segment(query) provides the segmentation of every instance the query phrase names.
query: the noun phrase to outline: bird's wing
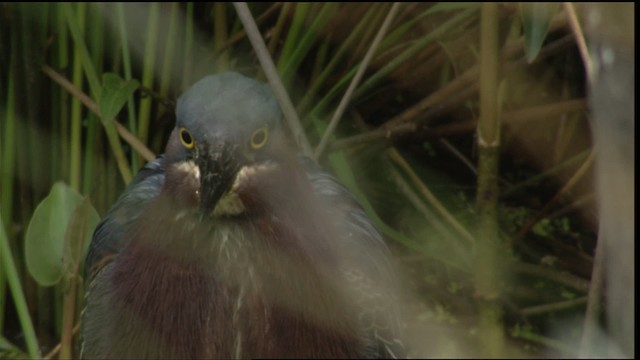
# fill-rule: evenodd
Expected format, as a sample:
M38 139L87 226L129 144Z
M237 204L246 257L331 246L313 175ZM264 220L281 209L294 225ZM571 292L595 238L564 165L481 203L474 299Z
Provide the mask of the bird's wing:
M117 255L126 244L124 238L124 229L141 215L146 207L160 192L164 179L164 159L161 155L153 161L146 164L137 174L127 188L99 224L94 232L85 261L85 279L91 279L107 264Z
M324 200L337 221L338 240L337 249L344 258L343 276L349 286L359 311L359 320L364 332L367 357L380 358L401 358L406 356L404 347L400 339L401 321L397 306L394 273L390 258L390 253L383 238L353 195L332 176L324 171L311 159L301 157L301 161L318 196Z

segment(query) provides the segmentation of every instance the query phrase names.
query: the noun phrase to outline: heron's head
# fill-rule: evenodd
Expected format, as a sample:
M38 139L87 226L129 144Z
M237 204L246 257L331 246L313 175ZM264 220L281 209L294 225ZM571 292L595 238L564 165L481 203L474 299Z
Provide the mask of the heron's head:
M279 130L282 114L276 100L267 85L234 72L229 72L205 77L196 83L178 99L176 127L172 133L165 152L167 166L165 189L188 201L188 203L199 208L201 217L238 215L244 212L245 205L239 195L239 190L256 178L266 176L279 166L276 154L281 151L282 137Z

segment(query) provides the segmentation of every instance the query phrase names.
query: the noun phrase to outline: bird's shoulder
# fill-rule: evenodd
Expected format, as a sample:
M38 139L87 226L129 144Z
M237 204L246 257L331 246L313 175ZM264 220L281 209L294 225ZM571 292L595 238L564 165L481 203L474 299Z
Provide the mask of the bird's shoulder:
M90 279L115 257L126 244L124 235L127 225L137 220L151 201L159 195L164 180L165 160L161 154L154 160L148 163L141 169L95 229L88 251L85 263L85 277Z
M391 262L391 255L382 235L354 195L332 175L324 170L313 160L303 156L298 157L317 196L324 201L328 211L332 213L338 237L336 246L344 261L341 271L359 307L359 318L362 326L365 330L364 339L367 357L380 358L401 358L407 355L401 340L402 324L398 310L393 266Z

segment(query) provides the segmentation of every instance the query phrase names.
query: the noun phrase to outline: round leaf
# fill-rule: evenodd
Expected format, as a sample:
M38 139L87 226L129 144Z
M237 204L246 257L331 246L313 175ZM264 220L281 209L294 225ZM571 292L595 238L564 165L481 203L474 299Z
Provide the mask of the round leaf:
M63 257L66 228L72 213L83 198L74 190L62 182L57 182L53 186L49 194L37 207L27 228L25 240L25 258L28 271L39 284L45 286L55 285L61 279L64 270Z

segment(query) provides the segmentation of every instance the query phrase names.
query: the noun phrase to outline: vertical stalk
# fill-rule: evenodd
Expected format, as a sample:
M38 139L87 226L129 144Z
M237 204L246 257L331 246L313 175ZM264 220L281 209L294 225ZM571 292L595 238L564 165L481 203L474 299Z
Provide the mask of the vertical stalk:
M480 118L477 131L479 153L477 203L478 228L475 267L475 289L478 302L480 335L485 338L481 341L484 345L481 357L499 357L504 355L504 337L501 321L502 315L498 300L500 296L502 279L499 267L499 236L497 218L498 181L500 130L498 92L498 3L484 3L481 14L480 95Z
M94 178L93 177L96 162L95 151L97 148L97 138L99 135L98 129L100 125L99 118L92 113L87 114L86 131L84 149L83 173L82 180L82 193L87 194L91 190ZM92 11L88 15L90 18L89 29L91 52L94 67L98 73L103 73L104 45L104 23L101 14L104 12L105 4L101 3L94 3Z
M154 73L157 54L157 46L156 35L158 30L159 16L159 3L150 3L150 12L147 24L146 40L145 45L143 64L142 86L150 89L153 87ZM140 106L138 118L138 137L144 144L148 144L148 135L151 112L151 98L145 95L140 101Z
M16 266L13 260L12 254L2 218L0 213L0 265L3 265L3 273L5 273L8 284L13 297L17 315L23 331L28 353L33 358L40 358L37 340L31 319L29 313Z
M69 96L67 92L60 90L59 84L53 84L53 92L60 95L57 97L52 97L56 105L60 107L57 124L59 125L58 133L59 135L59 140L54 138L54 142L59 141L59 147L52 149L52 168L54 172L52 179L60 179L69 180L67 176L69 172L69 136L70 132L68 118L69 120ZM56 17L58 37L57 66L59 70L67 67L69 63L68 48L68 30L65 18L65 14L62 8L61 4L56 4ZM56 163L61 165L56 167Z
M194 14L194 2L188 2L186 6L186 23L185 40L184 57L182 66L183 68L183 72L181 86L181 90L186 88L191 82L192 70L192 57L194 38L194 24L193 20Z
M15 165L15 147L16 125L15 114L14 71L9 70L6 109L4 115L4 120L0 125L0 130L2 130L3 137L1 146L2 150L1 157L2 171L0 171L0 209L2 213L1 221L6 224L12 224L13 205L13 195L14 191L13 184ZM0 257L0 304L6 304L6 276L2 262L3 261ZM4 323L5 307L0 307L0 333L3 333ZM14 69L13 60L12 59L9 69ZM7 241L10 241L7 236Z
M170 83L171 85L173 57L176 52L176 26L179 9L179 3L173 1L170 8L170 17L168 26L166 44L163 59L159 91L161 96L166 97L168 94Z
M214 47L216 51L216 58L215 69L218 71L225 71L229 69L229 52L226 50L220 51L223 44L225 44L228 38L227 29L227 19L225 6L227 5L222 2L214 2L213 14L214 20L214 36L215 42Z
M77 98L73 98L71 110L70 152L69 165L70 163L69 176L69 183L72 188L79 192L80 190L80 173L81 151L82 107L81 103ZM82 90L83 78L82 55L77 42L74 47L73 58L72 82L76 88ZM81 34L84 33L86 3L77 3L77 11L69 11L67 14L68 17L73 16L76 18L78 29ZM68 23L74 20L67 19Z
M122 52L122 56L124 71L124 78L128 81L132 79L131 57L129 52L128 43L128 35L126 27L126 22L124 13L124 4L120 2L116 3L117 11L119 29L118 29L120 37ZM137 120L135 110L135 106L132 95L127 102L128 124L129 131L133 134L135 134L137 129ZM135 152L131 152L131 169L138 169L138 156Z

